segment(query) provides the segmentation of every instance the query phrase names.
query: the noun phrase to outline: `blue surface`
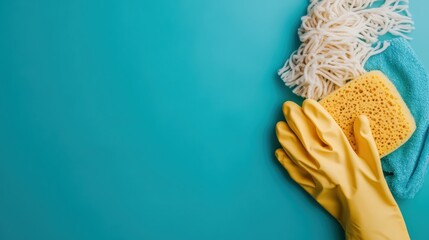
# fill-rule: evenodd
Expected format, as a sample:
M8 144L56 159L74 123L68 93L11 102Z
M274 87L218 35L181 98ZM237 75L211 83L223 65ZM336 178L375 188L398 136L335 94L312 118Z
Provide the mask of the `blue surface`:
M212 1L106 1L47 1L2 0L0 7L0 240L38 239L155 239L313 239L324 240L341 239L342 231L334 220L297 186L293 183L274 158L273 151L278 146L274 134L274 124L281 119L280 107L284 100L297 100L276 76L276 71L298 45L296 31L308 0L286 1L230 1L226 0ZM428 239L429 233L427 226L429 185L425 184L414 200L399 202L413 239ZM425 65L429 66L427 1L412 1L411 10L415 17L417 30L413 34L415 39L412 43Z

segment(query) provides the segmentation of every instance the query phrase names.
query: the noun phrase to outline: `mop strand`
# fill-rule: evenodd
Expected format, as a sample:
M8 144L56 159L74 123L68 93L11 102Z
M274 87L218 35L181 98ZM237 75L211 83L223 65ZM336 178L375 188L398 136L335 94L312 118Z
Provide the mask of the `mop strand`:
M285 63L278 73L287 86L293 88L294 93L303 97L319 100L352 79L356 78L366 72L363 66L368 58L385 50L389 45L388 41L379 42L379 37L388 33L393 35L410 39L406 34L414 29L411 15L408 10L408 0L310 0L310 4L307 10L307 15L302 17L302 23L298 31L301 44ZM380 5L375 8L373 4Z

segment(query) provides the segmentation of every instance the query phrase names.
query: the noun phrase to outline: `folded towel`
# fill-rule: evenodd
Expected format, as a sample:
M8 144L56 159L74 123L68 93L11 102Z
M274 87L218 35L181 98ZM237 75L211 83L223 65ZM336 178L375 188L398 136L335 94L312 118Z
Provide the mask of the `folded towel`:
M394 196L401 198L413 198L422 186L429 161L429 80L428 75L422 64L418 59L414 51L406 40L402 38L396 38L391 41L390 46L383 52L370 58L365 65L365 69L369 71L374 70L381 70L392 81L401 95L411 112L416 122L416 129L414 133L406 143L396 150L382 159L382 164L387 182Z

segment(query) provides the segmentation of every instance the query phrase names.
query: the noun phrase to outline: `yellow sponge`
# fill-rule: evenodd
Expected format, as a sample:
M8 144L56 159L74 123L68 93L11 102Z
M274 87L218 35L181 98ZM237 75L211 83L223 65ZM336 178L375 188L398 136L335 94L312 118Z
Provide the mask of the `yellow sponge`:
M330 113L342 129L353 147L356 151L356 146L353 131L353 123L355 118L362 114L366 115L370 120L372 132L381 158L390 153L406 142L410 138L416 127L414 119L405 103L395 87L381 71L372 71L359 77L333 92L320 101L321 105Z

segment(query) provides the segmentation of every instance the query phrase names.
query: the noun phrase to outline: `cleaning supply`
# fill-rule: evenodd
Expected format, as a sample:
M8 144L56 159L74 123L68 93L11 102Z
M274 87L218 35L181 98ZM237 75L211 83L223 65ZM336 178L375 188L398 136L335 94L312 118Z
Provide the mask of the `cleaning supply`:
M292 102L286 102L283 106L283 111L287 122L279 122L276 126L277 137L283 148L276 150L276 157L289 173L292 178L299 184L334 217L339 221L345 231L346 240L376 239L403 240L410 239L400 210L392 195L384 178L375 141L371 133L370 122L364 115L357 117L354 123L354 134L356 139L357 151L355 152L341 129L327 111L316 101L309 99L303 102L302 108Z
M370 58L365 66L368 71L373 70L381 70L391 81L395 85L414 117L417 126L416 130L409 140L398 149L393 152L382 159L382 164L386 179L393 194L400 198L413 198L420 189L423 184L429 161L429 80L427 72L415 52L407 41L402 38L397 38L392 40L390 45L384 52Z
M310 0L310 4L307 10L307 15L302 18L302 24L298 31L301 44L285 63L278 73L286 85L294 89L294 93L303 97L319 100L344 84L348 81L357 77L365 72L364 65L368 58L381 52L388 47L388 42L382 42L378 39L387 33L397 36L407 37L405 34L413 30L413 22L408 11L408 0Z
M320 100L320 104L327 110L343 130L353 148L356 149L356 145L353 130L353 123L355 118L362 114L368 116L371 122L372 130L379 154L382 157L390 153L402 145L410 138L416 127L414 119L405 103L395 87L383 73L379 71L372 71L361 76L347 83L347 84Z

